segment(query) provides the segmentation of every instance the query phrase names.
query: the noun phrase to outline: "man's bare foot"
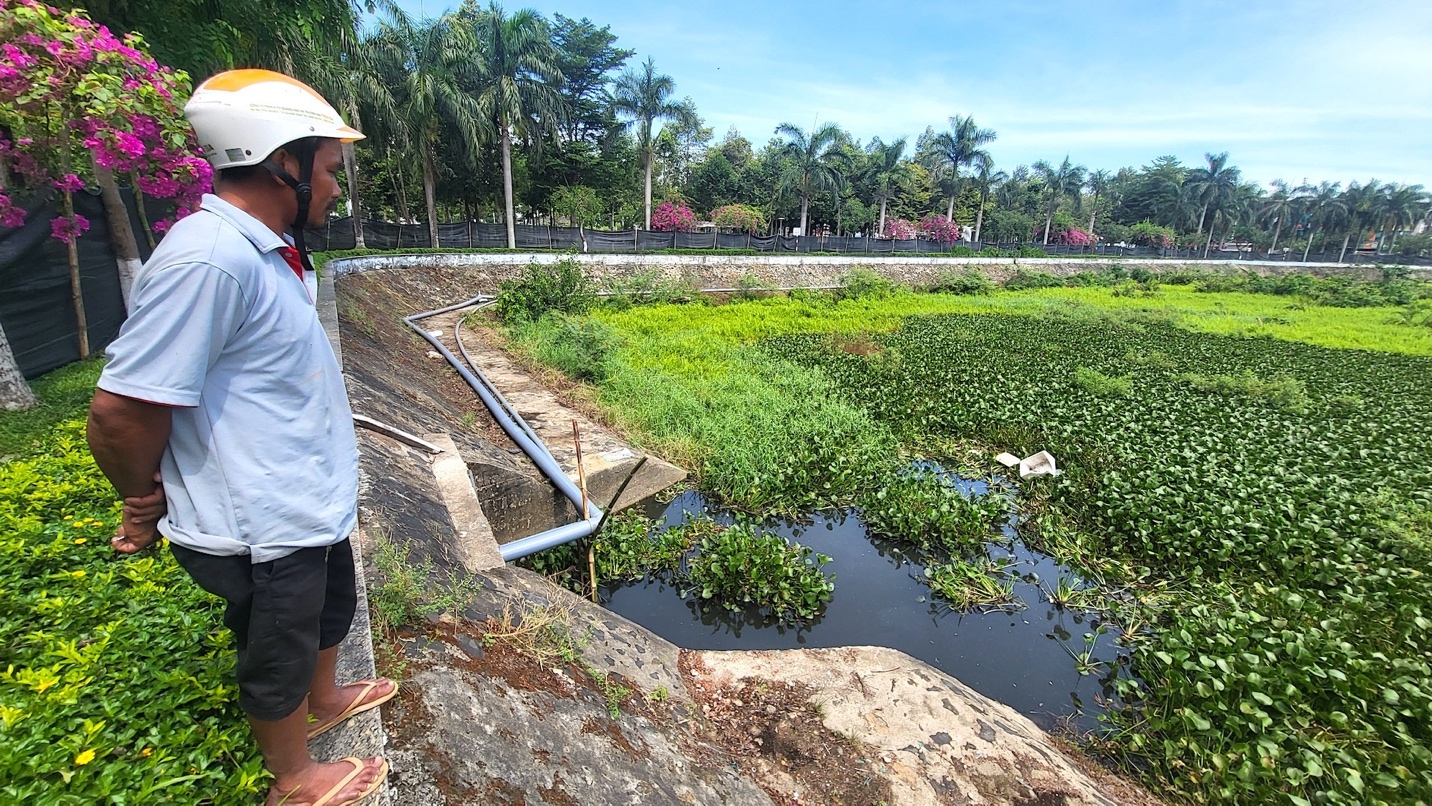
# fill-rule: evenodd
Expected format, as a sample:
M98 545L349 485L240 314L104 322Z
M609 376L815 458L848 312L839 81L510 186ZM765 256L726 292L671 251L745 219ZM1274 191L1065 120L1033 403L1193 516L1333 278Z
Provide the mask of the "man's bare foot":
M342 687L334 688L327 699L320 699L319 693L311 692L308 699L309 711L309 734L313 736L331 727L335 720L342 719L380 704L396 695L397 685L394 681L384 678L360 681Z
M375 783L386 774L386 764L380 756L366 759L348 759L332 764L313 764L282 779L276 779L267 796L266 806L312 806L321 802L327 806L343 806L353 803L376 788ZM349 776L351 777L337 792L329 793Z

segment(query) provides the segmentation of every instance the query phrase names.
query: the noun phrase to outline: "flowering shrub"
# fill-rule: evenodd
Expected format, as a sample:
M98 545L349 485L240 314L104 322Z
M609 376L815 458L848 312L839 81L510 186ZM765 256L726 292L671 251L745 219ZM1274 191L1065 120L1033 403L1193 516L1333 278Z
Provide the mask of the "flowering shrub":
M952 244L961 239L961 226L953 220L947 220L943 217L936 214L929 214L918 223L918 230L921 235L929 239L945 244Z
M68 195L82 189L92 174L87 155L100 167L131 178L141 192L157 198L175 200L179 217L197 208L200 196L210 187L211 168L199 155L176 98L189 94L188 75L159 65L144 52L142 39L132 34L121 39L77 10L67 13L31 0L0 0L0 121L15 135L13 140L0 138L0 157L33 191L49 185ZM76 238L88 228L88 222L73 213L67 200L66 215L52 226L52 234L61 241ZM0 191L0 226L22 226L25 214L4 191ZM153 228L162 232L172 222L160 221Z
M766 222L765 216L761 211L754 207L742 204L730 204L714 209L711 214L711 220L720 228L755 233L764 231Z
M913 222L903 219L891 217L886 220L884 229L881 233L881 237L903 240L914 239L917 235L917 227Z
M692 210L684 204L663 201L652 211L651 224L653 231L690 231L694 226L696 218Z
M1075 226L1071 226L1050 234L1050 241L1054 243L1065 244L1073 246L1087 246L1094 245L1096 239L1089 233Z
M1155 225L1148 221L1144 221L1134 225L1130 229L1129 239L1132 244L1143 246L1150 246L1158 248L1172 248L1175 241L1175 233L1171 228Z

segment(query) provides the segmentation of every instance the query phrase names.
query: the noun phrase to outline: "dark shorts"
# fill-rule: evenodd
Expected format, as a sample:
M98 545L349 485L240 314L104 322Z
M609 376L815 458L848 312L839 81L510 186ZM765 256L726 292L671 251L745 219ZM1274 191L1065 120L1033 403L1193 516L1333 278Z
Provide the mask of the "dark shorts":
M210 555L171 544L172 554L200 587L228 602L223 623L234 633L237 649L236 674L240 691L239 704L248 715L262 721L276 721L292 714L309 694L319 651L338 645L348 633L356 608L356 587L351 544L347 538L334 546L303 549L276 560L253 565L248 555L228 556Z

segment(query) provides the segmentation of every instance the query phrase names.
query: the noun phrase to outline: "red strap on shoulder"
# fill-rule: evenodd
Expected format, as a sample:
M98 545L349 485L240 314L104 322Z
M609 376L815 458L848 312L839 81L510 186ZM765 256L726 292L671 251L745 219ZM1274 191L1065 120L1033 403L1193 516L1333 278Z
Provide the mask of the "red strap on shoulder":
M289 266L293 269L301 281L304 277L304 270L299 252L293 247L284 246L279 248L279 252Z

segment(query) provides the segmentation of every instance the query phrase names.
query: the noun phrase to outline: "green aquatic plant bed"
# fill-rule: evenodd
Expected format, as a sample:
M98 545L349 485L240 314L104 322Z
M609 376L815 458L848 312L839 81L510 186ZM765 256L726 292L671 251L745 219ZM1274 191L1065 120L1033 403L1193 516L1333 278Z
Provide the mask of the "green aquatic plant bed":
M1432 442L1432 331L1398 316L1400 309L1307 307L1292 299L1164 286L1143 297L1118 296L1110 288L1050 288L976 296L901 293L840 301L813 294L716 306L657 306L593 312L616 337L599 398L628 432L694 466L703 488L734 505L761 512L863 502L883 490L894 496L901 468L926 445L973 445L1025 455L1046 448L1057 457L1064 476L1024 483L1026 541L1153 606L1136 615L1152 621L1133 645L1133 677L1121 683L1129 709L1117 712L1106 739L1173 796L1211 803L1412 802L1432 799L1432 471L1424 459ZM990 576L948 562L932 580L956 598Z
M206 802L231 804L256 802L268 781L237 704L233 684L231 639L220 626L221 604L194 586L165 550L119 560L107 544L119 520L112 490L93 463L84 440L84 416L100 365L95 361L63 369L35 383L45 408L31 413L0 413L0 427L13 451L0 469L0 802L61 804Z

